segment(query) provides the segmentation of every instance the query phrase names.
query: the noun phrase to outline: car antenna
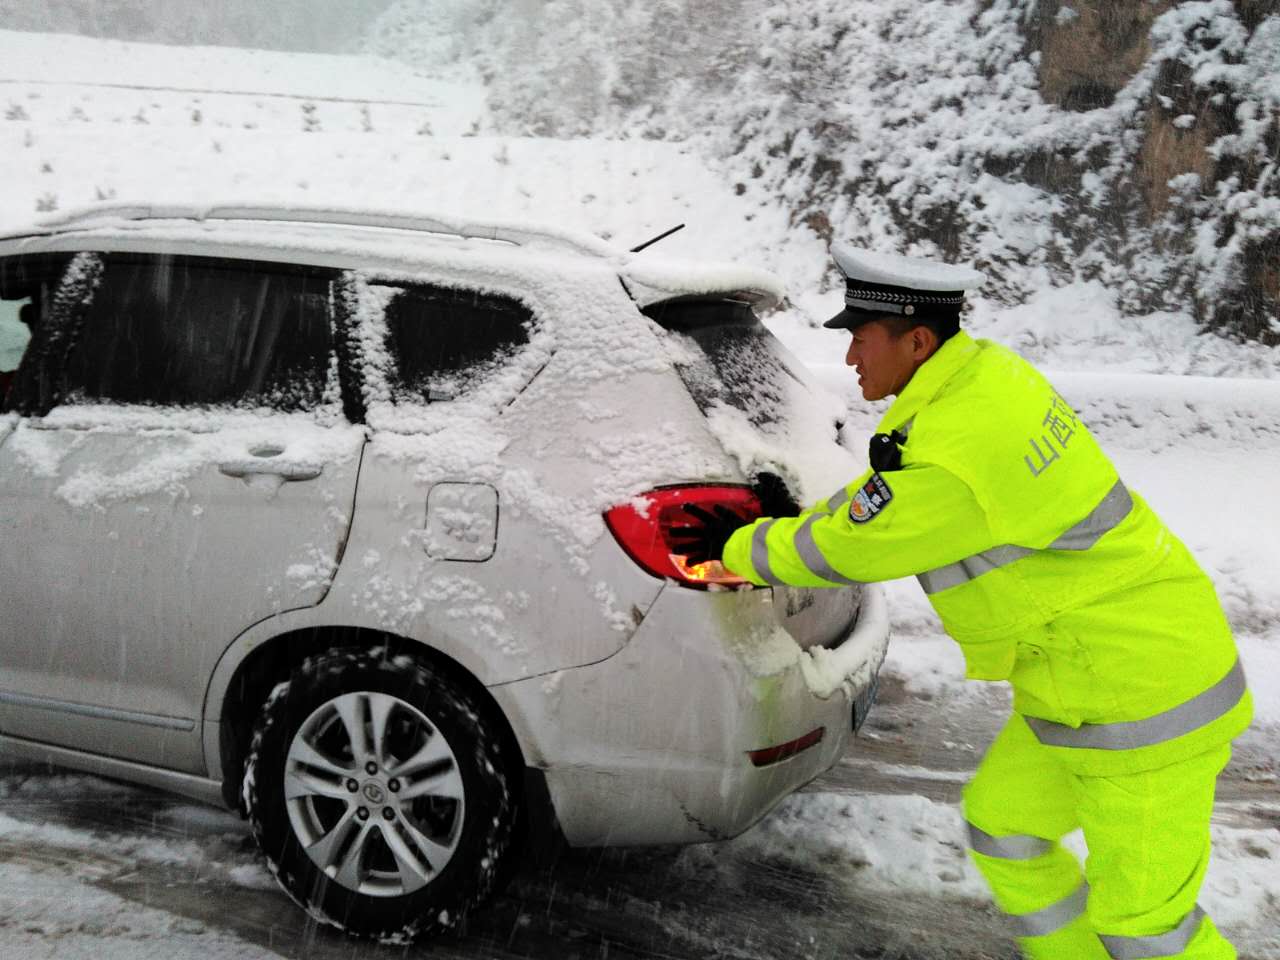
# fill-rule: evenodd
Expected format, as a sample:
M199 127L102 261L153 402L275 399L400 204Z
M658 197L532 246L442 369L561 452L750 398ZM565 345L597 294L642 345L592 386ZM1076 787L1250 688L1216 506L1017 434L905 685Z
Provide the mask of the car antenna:
M656 243L677 232L685 227L685 223L681 223L656 236L649 240L635 247L631 248L630 253L637 253Z

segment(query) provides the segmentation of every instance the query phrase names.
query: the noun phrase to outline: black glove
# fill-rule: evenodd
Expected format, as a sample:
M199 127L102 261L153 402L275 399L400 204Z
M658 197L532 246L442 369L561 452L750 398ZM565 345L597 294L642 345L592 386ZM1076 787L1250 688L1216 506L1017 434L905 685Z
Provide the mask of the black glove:
M901 445L906 444L907 436L895 430L887 434L879 433L873 435L869 444L869 462L873 469L878 472L896 470L901 469L902 457Z
M760 501L763 517L792 517L799 516L801 512L800 505L792 498L785 482L777 474L769 472L760 472L755 477L754 489Z
M696 525L672 527L669 532L670 539L677 550L685 556L689 565L693 566L713 560L721 559L725 544L733 533L748 522L734 511L722 504L716 504L711 512L696 505L687 503L682 506L686 513L702 522Z

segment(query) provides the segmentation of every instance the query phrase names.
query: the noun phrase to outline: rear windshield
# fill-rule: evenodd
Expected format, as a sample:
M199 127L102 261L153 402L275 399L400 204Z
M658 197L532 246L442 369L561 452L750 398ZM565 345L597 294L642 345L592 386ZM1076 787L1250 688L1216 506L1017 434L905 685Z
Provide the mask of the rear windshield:
M680 336L692 348L689 362L677 364L678 372L704 415L719 403L741 411L754 426L764 428L785 425L793 405L792 398L797 387L805 388L804 380L789 366L791 361L780 342L764 327L747 302L724 300L673 300L647 307L644 313L665 329Z

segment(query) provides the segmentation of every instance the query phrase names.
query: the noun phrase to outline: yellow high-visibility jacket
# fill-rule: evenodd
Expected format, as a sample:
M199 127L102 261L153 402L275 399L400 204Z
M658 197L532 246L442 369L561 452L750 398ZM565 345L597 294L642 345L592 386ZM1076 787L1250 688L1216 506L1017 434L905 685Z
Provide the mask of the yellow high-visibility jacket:
M1081 774L1103 775L1161 767L1228 741L1248 726L1253 707L1231 633L1211 583L1189 552L1138 495L1129 489L1072 408L1032 366L997 344L960 333L948 341L917 370L877 428L906 434L900 469L868 473L795 518L764 518L735 532L724 549L724 565L755 583L829 587L916 575L947 630L963 649L969 678L1011 681L1015 709L1026 717L1041 741Z

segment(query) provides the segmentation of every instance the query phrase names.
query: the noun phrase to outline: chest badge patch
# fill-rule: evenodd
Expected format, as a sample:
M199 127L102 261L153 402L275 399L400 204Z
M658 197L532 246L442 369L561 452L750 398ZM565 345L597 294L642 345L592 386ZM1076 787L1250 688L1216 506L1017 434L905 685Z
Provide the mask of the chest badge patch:
M866 523L883 511L893 498L892 490L878 472L872 474L868 480L851 498L848 512L850 520L856 523Z

